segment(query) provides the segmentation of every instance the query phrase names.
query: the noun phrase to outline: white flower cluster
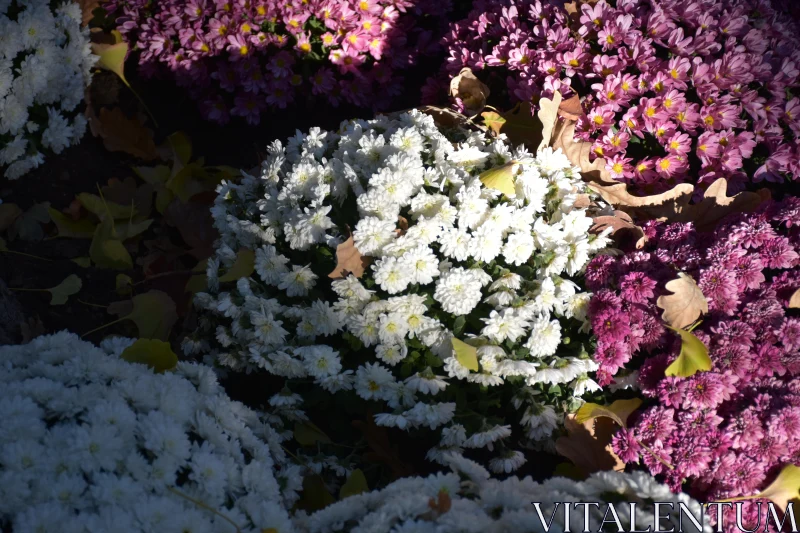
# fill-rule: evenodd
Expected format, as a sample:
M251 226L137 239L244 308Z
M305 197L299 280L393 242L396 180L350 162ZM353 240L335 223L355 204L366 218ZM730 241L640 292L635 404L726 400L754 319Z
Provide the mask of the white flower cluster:
M16 179L40 165L44 161L43 148L57 154L67 147L78 143L86 130L87 121L77 109L91 80L90 70L97 58L91 54L88 29L81 26L82 14L80 6L70 1L60 3L54 10L48 0L0 0L0 167L7 166L4 174L7 179Z
M180 362L176 371L155 375L147 366L125 362L118 355L133 341L121 338L103 342L100 349L64 332L39 338L26 345L0 347L0 526L17 532L54 531L69 533L122 531L147 533L158 531L203 533L234 532L238 526L241 532L291 531L291 524L285 505L293 503L303 482L298 467L284 462L281 438L250 409L229 399L218 383L212 368Z
M338 133L313 129L306 135L298 132L285 149L277 140L270 147L259 178L245 175L240 184L224 183L212 211L221 238L216 255L208 264L209 292L197 294L196 305L207 312L199 335L184 345L191 352L209 351L218 364L237 370L264 370L290 379L310 379L329 392L353 390L361 399L378 401L392 410L375 416L378 424L402 429L441 428L441 441L428 455L437 461L445 451L498 447L492 470L510 472L522 464L523 456L502 443L513 434L503 415L495 418L475 410L481 397L505 411L512 403L522 424L518 442L547 440L565 411L579 407L582 393L599 388L587 375L597 368L579 341L587 332L585 317L589 296L567 277L579 274L592 255L607 245L607 236L589 235L592 219L574 205L583 188L578 172L561 152L545 149L535 156L477 132L451 132L455 142L440 132L431 117L413 110L398 117L344 122ZM372 260L363 275L330 281L334 253L350 229L362 263ZM481 172L503 166L515 192L507 196L482 184ZM234 282L219 280L245 251L252 255L255 273ZM462 365L454 350L454 337L473 346L475 365ZM458 391L473 391L459 404ZM464 423L454 422L463 411Z
M605 526L625 531L672 524L677 530L679 522L684 530L700 533L688 518L679 516L680 503L699 521L703 506L684 493L675 494L644 472L624 473L609 471L594 474L585 481L579 482L565 478L552 478L540 484L526 478L511 477L504 480L493 479L478 465L462 457L450 456L448 460L455 473L400 479L383 489L352 496L310 515L297 514L295 521L299 533L370 532L414 533L477 533L593 531L602 531L601 524L605 519ZM660 508L662 521L656 522L652 502L665 502ZM712 533L712 527L704 520L702 533ZM565 522L565 504L570 505L568 529ZM636 503L633 522L630 503ZM540 517L533 503L539 503ZM590 501L591 505L571 505Z

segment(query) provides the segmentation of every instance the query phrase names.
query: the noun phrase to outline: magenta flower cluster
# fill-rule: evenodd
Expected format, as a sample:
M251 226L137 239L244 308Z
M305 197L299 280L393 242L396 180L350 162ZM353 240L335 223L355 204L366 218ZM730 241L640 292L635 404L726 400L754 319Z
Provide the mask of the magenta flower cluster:
M587 266L586 281L595 292L588 311L598 344L595 358L600 365L598 380L605 385L638 368L638 385L653 405L643 410L627 430L619 431L613 442L614 451L627 463L642 463L655 475L661 474L674 489L688 482L689 493L712 502L720 498L755 494L784 464L800 462L800 319L797 312L787 308L790 297L800 286L800 198L788 197L781 202L773 202L757 213L727 219L712 233L698 233L691 224L648 223L645 228L649 241L645 248L616 257L609 255L597 257ZM709 310L693 333L708 347L713 367L687 378L665 376L666 367L679 355L681 339L662 325L656 298L667 293L665 283L677 277L676 272L684 272L694 279L708 301ZM641 446L652 448L661 460Z
M241 117L251 124L258 124L262 113L269 109L284 108L296 101L306 101L311 93L334 107L344 102L361 107L384 107L403 90L402 80L397 71L411 66L420 55L428 54L438 46L434 27L450 9L450 0L423 3L415 0L176 0L111 0L104 5L116 20L117 29L139 52L140 69L146 77L166 71L199 102L205 117L219 123L227 123L232 115ZM422 28L417 21L432 21L431 28Z
M746 181L800 179L800 98L794 95L800 79L800 24L770 0L618 0L613 5L602 0L593 5L578 2L579 11L569 16L562 0L478 0L468 18L455 24L445 40L450 55L446 69L449 76L468 66L493 88L507 89L510 101L527 101L559 91L567 96L577 93L582 97L586 116L579 121L577 138L593 142L594 153L607 159L607 168L615 179L633 184L637 192L656 193L680 182L697 182L703 187L721 177L727 177L731 191L742 190ZM434 98L438 82L430 80L423 97Z

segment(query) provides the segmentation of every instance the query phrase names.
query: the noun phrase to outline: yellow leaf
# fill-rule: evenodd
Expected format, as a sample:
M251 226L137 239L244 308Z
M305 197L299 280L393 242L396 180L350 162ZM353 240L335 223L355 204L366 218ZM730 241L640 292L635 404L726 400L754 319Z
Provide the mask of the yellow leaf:
M117 294L122 296L126 296L131 294L132 290L133 281L131 277L125 274L118 274L115 279L115 287Z
M484 120L484 125L496 134L500 133L506 120L503 116L496 112L484 112L480 114Z
M154 167L132 167L132 170L143 180L147 183L154 185L166 183L171 175L171 171L169 167L165 165L159 165Z
M60 284L53 288L47 289L51 294L51 300L50 305L61 305L67 302L69 296L78 293L82 286L82 281L78 276L73 274L64 279Z
M190 139L184 132L180 131L168 136L166 140L162 145L165 150L169 150L174 161L183 165L187 165L191 159L192 151L192 144Z
M83 219L75 221L54 208L48 208L51 220L55 223L57 228L59 237L78 238L91 238L96 230L96 225L87 219Z
M361 469L355 469L348 477L346 481L342 486L339 493L339 500L343 499L347 497L370 491L365 476Z
M129 205L127 206L117 204L113 202L103 200L100 196L88 193L80 193L77 197L78 200L85 209L101 219L105 218L109 215L115 219L128 219L136 215L136 211L134 207Z
M250 276L254 270L254 251L247 249L242 249L237 254L235 262L225 274L219 278L219 282L227 282L236 281L241 278Z
M208 261L207 258L198 263L191 271L199 274L192 275L186 284L184 292L189 292L193 294L203 291L207 288L207 277L205 273Z
M477 372L479 368L477 356L477 349L454 337L451 340L455 357L460 364L469 370Z
M128 362L135 363L145 364L151 368L155 373L162 373L165 371L174 369L178 362L178 358L171 348L169 343L154 339L139 339L121 353L121 358Z
M88 257L76 257L78 258L73 258L71 261L79 266L83 268L89 268L91 265L91 259Z
M174 301L165 293L157 290L152 290L146 293L135 296L129 301L112 303L108 308L109 313L123 316L118 320L131 320L136 324L140 338L168 340L171 329L178 317Z
M94 43L91 44L93 54L99 57L96 66L103 69L108 70L114 73L128 86L130 85L125 77L124 70L124 65L128 50L128 44L124 42L111 45L110 44Z
M106 268L124 270L133 268L133 262L131 256L121 241L117 237L111 220L105 220L97 226L93 239L91 243L89 252L91 260L100 268Z
M321 429L311 422L299 422L295 424L293 434L296 441L302 446L312 446L319 442L331 442L331 440Z
M623 400L617 400L607 407L592 403L586 403L575 413L575 419L577 423L582 424L595 418L602 417L609 418L623 428L627 428L627 418L642 404L642 400L638 398Z
M789 501L800 498L800 467L790 464L784 467L773 482L764 490L754 497L768 499L778 504L785 510Z
M676 360L667 367L665 371L665 376L689 377L700 371L710 371L712 363L707 348L693 333L681 329L677 329L667 326L671 330L680 335L682 341L680 353Z
M669 326L680 329L690 326L703 314L708 314L708 302L692 277L680 271L677 278L666 283L665 288L674 294L660 296L656 303L659 308L663 309L662 318Z
M518 162L512 160L505 164L482 172L479 177L481 183L488 188L499 191L510 198L515 197L516 191L514 177L518 168Z

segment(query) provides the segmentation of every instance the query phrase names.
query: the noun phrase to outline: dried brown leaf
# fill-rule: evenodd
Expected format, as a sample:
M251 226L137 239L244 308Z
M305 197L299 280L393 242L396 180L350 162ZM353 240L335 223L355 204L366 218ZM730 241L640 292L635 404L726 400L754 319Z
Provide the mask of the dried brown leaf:
M527 102L523 102L518 104L510 110L502 115L505 121L500 128L499 132L507 135L509 141L514 145L523 144L530 150L536 151L541 144L543 127L542 123L538 116L532 114L531 104Z
M674 294L660 296L657 300L657 306L663 310L662 317L665 323L676 329L682 329L691 325L702 315L708 313L708 302L692 277L680 271L677 278L666 283L665 288Z
M465 67L450 81L450 93L451 97L460 99L464 105L468 115L473 116L479 114L485 106L490 92L489 88L475 76L471 69Z
M584 209L590 207L592 204L592 200L588 194L581 193L577 195L576 199L573 205L574 208L579 209Z
M586 474L605 470L624 471L625 465L613 451L611 445L612 437L618 427L610 418L599 418L580 423L575 420L575 414L570 414L565 421L565 427L569 434L556 440L556 449L558 453L569 459Z
M799 289L793 293L789 300L788 307L791 308L800 308L800 289Z
M580 97L576 94L566 100L563 100L559 106L558 111L558 115L564 119L576 121L584 114L581 104Z
M360 278L369 264L371 259L366 256L362 256L356 247L351 234L348 239L338 245L336 251L336 255L337 263L335 268L328 276L332 279L345 279L349 274L353 274L356 278Z
M4 231L12 225L23 212L16 204L10 203L0 204L0 232Z
M647 239L642 228L634 224L630 216L623 211L615 211L613 215L606 215L598 216L593 218L593 225L590 229L590 232L598 234L607 228L611 228L611 234L615 242L619 248L626 248L628 242L635 242L636 249L642 249L646 243Z
M418 110L433 117L434 121L441 127L449 128L464 127L471 124L469 118L451 109L427 105L418 108Z
M714 229L721 220L732 213L753 212L764 202L771 198L769 190L763 189L756 192L741 192L731 197L726 196L727 182L724 178L719 178L707 188L701 201L695 204L689 205L676 217L668 217L672 220L686 222L692 221L699 231L709 231Z
M560 93L556 91L551 99L545 98L541 98L539 102L539 109L537 116L542 125L542 139L537 147L537 151L544 147L549 145L550 143L555 125L558 121L558 113L562 98Z
M118 107L111 110L104 108L100 109L99 117L90 117L90 125L93 135L101 137L107 150L124 152L147 161L155 160L158 156L153 138L153 131L145 127L138 119L129 119Z
M94 18L93 12L96 8L100 7L102 0L77 0L77 4L80 6L82 14L82 23L84 26L88 25L90 21Z

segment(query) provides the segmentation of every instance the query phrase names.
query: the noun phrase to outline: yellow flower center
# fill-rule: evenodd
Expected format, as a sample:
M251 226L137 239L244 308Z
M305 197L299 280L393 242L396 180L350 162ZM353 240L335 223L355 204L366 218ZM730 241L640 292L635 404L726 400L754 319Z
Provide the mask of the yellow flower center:
M660 168L664 170L668 170L670 167L671 163L669 159L662 159L659 164Z
M615 173L620 174L623 172L623 166L622 164L618 162L613 165L612 168Z

